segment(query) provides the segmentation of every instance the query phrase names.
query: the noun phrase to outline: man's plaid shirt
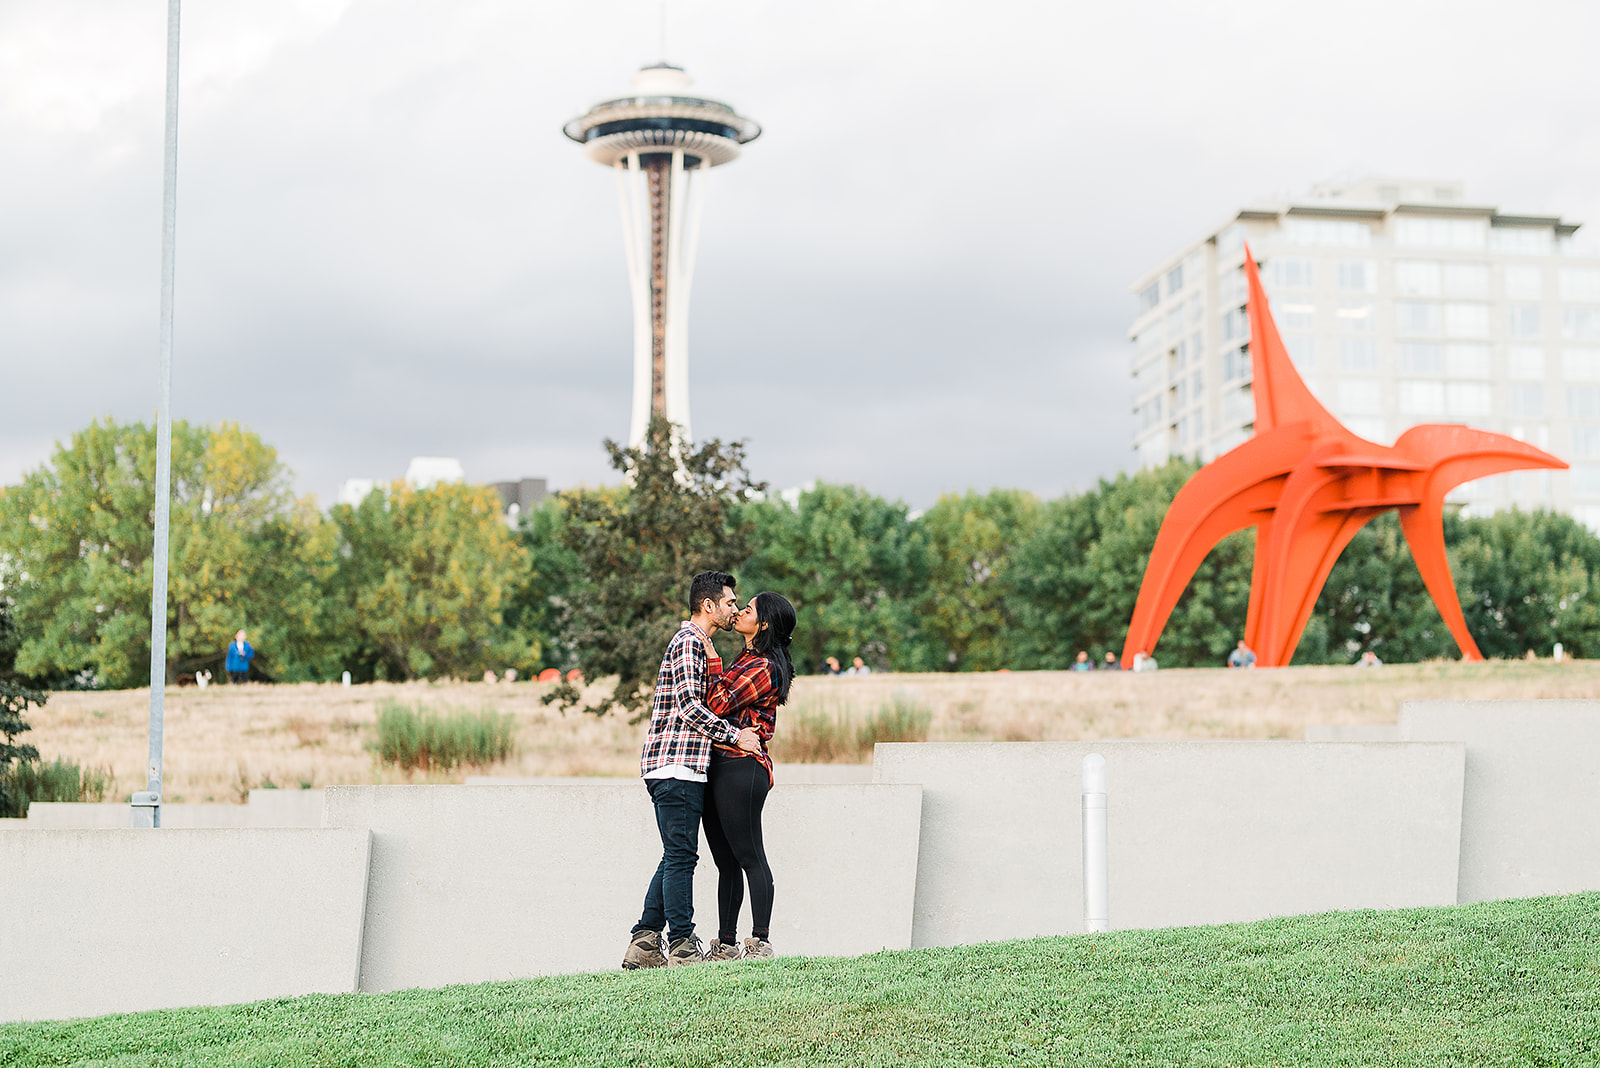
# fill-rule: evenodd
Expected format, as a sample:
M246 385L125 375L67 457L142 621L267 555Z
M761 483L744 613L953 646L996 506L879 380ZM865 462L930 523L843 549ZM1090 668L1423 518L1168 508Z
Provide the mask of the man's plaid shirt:
M708 658L703 646L703 632L691 622L684 621L669 645L660 667L652 699L652 710L641 758L641 776L676 763L701 773L707 772L713 742L736 743L739 734L736 726L712 713L705 703L708 683Z

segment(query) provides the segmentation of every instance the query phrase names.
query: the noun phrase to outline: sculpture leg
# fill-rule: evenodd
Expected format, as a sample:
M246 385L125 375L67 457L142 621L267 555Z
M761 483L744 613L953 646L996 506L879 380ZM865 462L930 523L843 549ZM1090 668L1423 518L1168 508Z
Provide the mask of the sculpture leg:
M1413 559L1434 602L1466 661L1480 661L1484 659L1466 625L1449 565L1442 530L1442 505L1432 500L1425 500L1420 506L1399 509L1402 528Z

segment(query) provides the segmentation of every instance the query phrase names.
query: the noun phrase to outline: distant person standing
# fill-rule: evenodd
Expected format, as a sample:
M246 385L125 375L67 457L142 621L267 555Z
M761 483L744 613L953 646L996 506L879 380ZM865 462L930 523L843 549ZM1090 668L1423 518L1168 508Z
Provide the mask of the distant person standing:
M1099 670L1119 670L1121 666L1115 652L1109 649L1105 654L1104 660L1099 666Z
M860 656L853 658L852 666L843 673L847 675L866 675L871 674L872 669L868 666Z
M1158 664L1155 658L1145 650L1140 650L1134 657L1132 669L1135 672L1153 671L1158 669Z
M1236 649L1230 654L1227 662L1229 668L1254 668L1256 664L1256 654L1247 645L1242 638L1237 644Z
M243 683L248 681L250 663L256 652L246 639L246 632L242 629L237 631L232 642L228 646L226 661L226 669L231 683Z
M820 673L824 675L836 676L842 673L838 659L833 656L828 656L823 661L820 668Z
M1086 651L1080 650L1077 654L1075 661L1071 666L1069 670L1076 671L1092 671L1095 665L1090 661Z
M1357 663L1357 666L1368 668L1380 667L1383 663L1373 650L1368 650L1363 652Z

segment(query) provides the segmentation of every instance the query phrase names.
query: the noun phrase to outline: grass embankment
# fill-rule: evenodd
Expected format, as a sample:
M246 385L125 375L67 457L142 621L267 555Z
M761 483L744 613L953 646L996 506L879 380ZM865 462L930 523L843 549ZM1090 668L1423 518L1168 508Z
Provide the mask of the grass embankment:
M927 724L908 723L931 741L1258 738L1303 738L1307 723L1395 723L1401 701L1422 698L1588 698L1600 693L1600 661L1545 662L1434 662L1366 670L1350 667L1296 667L1269 670L1165 669L1152 673L1092 672L957 673L796 679L790 703L780 710L775 751L782 754L787 734L797 743L783 759L868 761L872 753L862 738L884 739L873 725L899 704L931 714ZM376 760L371 745L379 709L389 701L441 710L490 710L515 717L514 753L493 767L496 774L527 776L636 775L644 726L630 724L626 715L595 716L559 711L539 702L549 685L444 682L341 685L218 686L167 691L164 754L168 801L244 801L250 788L271 784L286 788L386 782L461 782L468 768L408 770ZM60 755L109 772L114 780L106 796L121 799L143 787L148 746L148 690L52 693L48 704L27 714L35 730L22 737L50 758Z
M142 1066L517 1065L919 1065L1575 1065L1600 1063L1600 893L1450 908L1328 914L1226 926L1130 932L873 955L856 959L792 959L645 972L576 976L380 995L321 996L212 1009L179 1010L63 1023L0 1026L0 1064Z

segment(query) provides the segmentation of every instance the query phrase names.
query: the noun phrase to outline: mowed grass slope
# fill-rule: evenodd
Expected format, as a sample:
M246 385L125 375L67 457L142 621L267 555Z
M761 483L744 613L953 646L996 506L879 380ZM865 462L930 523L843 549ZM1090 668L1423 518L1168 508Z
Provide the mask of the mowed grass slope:
M62 1023L0 1026L0 1064L141 1066L570 1065L688 1066L819 1065L1576 1065L1600 1063L1600 893L1438 909L1337 913L1216 927L1118 933L873 955L855 959L789 959L632 973L574 976L382 995L320 996L223 1008L180 1010Z

